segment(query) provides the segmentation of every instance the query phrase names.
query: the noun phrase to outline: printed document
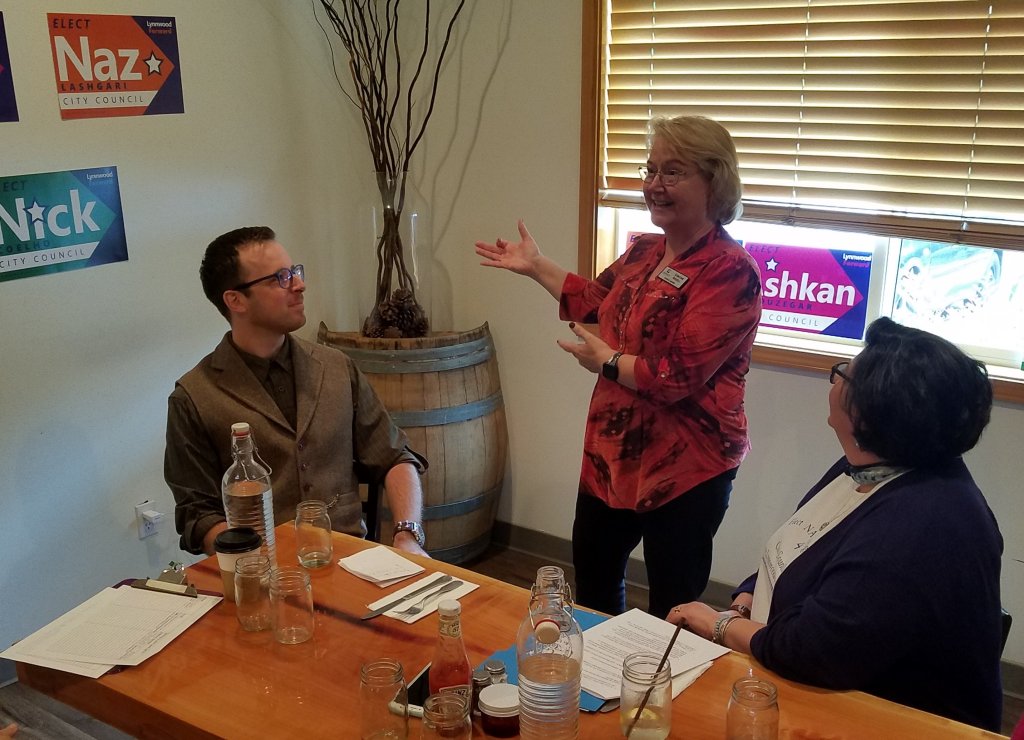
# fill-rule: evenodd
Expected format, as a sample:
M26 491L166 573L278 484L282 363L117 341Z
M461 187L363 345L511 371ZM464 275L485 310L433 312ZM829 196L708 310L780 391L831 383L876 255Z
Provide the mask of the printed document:
M588 692L605 700L620 698L622 667L625 656L638 652L648 652L663 655L676 629L674 625L638 609L634 609L585 630L581 686ZM717 645L683 629L676 639L669 657L675 695L704 672L714 659L729 652L728 648ZM685 673L689 675L676 691L677 678Z
M137 665L162 649L222 599L218 596L199 595L195 598L126 587L107 588L0 654L4 658L63 670L85 676L98 677L115 665Z

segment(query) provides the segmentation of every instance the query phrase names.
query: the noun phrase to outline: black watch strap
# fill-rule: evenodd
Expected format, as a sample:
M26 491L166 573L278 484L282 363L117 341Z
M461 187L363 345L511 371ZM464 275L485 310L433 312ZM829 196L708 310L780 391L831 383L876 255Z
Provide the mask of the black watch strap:
M621 352L615 352L611 358L602 365L602 375L603 377L612 381L617 381L619 373L618 363L623 353Z

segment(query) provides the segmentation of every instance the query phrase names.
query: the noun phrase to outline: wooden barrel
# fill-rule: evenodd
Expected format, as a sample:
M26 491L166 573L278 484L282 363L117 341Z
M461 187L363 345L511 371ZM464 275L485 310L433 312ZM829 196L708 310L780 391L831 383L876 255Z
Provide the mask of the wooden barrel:
M358 332L332 332L321 321L316 341L343 350L366 376L397 425L407 433L411 448L427 457L429 468L422 478L424 497L423 520L430 556L451 563L464 562L483 552L489 543L505 472L508 434L496 356L487 324L465 333L437 333L428 337L411 339L379 339L362 337ZM384 541L390 542L393 520L381 501L381 531Z

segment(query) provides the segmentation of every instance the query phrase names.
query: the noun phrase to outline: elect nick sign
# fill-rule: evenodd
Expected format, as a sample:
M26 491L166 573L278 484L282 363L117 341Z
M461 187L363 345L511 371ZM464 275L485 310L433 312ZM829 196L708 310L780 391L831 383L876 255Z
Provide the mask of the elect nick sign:
M47 16L56 81L58 102L62 119L70 119L184 113L175 18L169 17L52 13Z
M0 282L37 275L49 274L127 260L128 256L116 166L26 175L0 176Z

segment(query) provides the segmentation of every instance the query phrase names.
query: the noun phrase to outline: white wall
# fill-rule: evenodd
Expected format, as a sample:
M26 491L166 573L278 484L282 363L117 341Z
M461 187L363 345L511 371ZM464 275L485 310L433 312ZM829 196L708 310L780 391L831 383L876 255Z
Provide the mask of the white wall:
M202 295L197 269L205 246L215 235L240 225L271 224L309 269L310 313L320 318L329 307L332 322L354 323L355 310L345 283L354 258L345 248L331 254L326 246L351 242L345 230L351 117L328 91L329 74L310 75L308 60L322 34L312 23L308 3L253 2L65 1L59 11L174 15L178 22L185 115L60 121L46 23L46 4L0 0L10 48L21 122L0 124L0 174L11 175L117 165L130 260L94 268L0 283L0 313L4 318L0 381L0 645L8 645L109 584L127 577L157 574L171 559L183 560L170 519L160 534L139 542L133 519L133 505L149 497L170 518L174 503L161 475L166 398L176 379L210 350L228 326Z
M369 175L361 131L327 67L323 36L312 22L309 2L184 0L170 5L149 0L65 1L60 11L175 15L178 20L186 115L62 122L57 111L43 5L2 0L22 121L0 125L0 175L115 164L119 169L130 259L124 263L0 284L0 315L6 317L0 373L0 644L9 644L113 581L154 572L181 555L172 527L140 543L131 516L134 503L149 496L169 515L174 504L161 478L165 401L175 379L211 348L226 326L201 294L196 269L209 239L237 225L269 223L309 273L307 338L321 319L334 329L356 328L358 295L372 269L362 221ZM576 263L580 109L580 1L488 0L469 3L432 127L414 169L433 224L433 304L436 329L466 329L488 320L497 346L509 424L511 460L499 517L520 526L569 538L587 404L594 379L554 345L567 332L549 295L524 279L477 266L472 241L515 236L515 218L523 216L546 252L567 267ZM714 579L737 582L757 563L760 543L839 452L824 421L827 380L820 375L758 367L751 372L747 398L755 448L737 480L732 506L717 540ZM1014 435L1024 421L1020 407L999 406L983 443L969 461L999 518L1006 541L1003 602L1017 615L1024 615L1021 581L1024 533L1014 511L1022 465ZM1024 664L1024 630L1016 629L1005 655Z

